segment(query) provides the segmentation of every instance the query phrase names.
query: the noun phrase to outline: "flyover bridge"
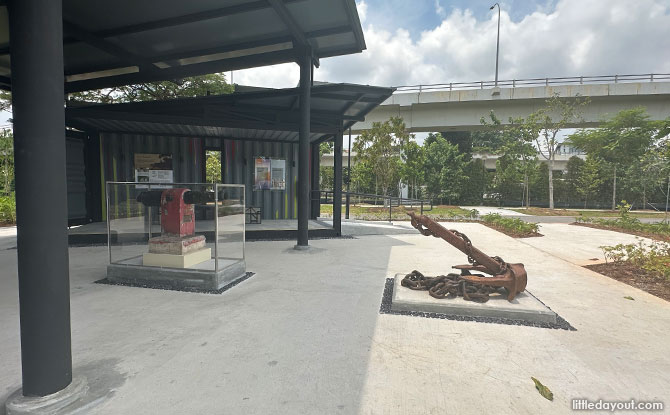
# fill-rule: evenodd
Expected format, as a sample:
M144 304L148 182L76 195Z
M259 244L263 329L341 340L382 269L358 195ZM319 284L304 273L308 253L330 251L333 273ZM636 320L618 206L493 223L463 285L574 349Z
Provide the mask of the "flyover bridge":
M371 128L373 122L384 121L394 116L402 116L408 129L413 132L462 131L481 129L480 119L493 111L505 125L509 118L525 117L543 106L546 100L556 94L562 97L590 96L591 103L584 109L583 121L567 126L572 128L597 126L602 120L622 110L638 106L645 106L652 120L662 120L670 116L670 74L643 74L639 75L618 75L528 79L491 81L405 86L396 87L396 92L367 116L365 121L356 123L351 131L357 133Z

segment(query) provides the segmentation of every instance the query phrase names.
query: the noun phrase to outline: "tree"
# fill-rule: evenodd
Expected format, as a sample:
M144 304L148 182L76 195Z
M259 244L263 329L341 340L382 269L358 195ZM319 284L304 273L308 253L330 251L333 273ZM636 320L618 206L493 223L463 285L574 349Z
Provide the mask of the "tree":
M522 175L523 181L522 202L524 200L527 208L530 204L530 177L537 170L537 149L531 144L537 135L536 126L525 122L523 118L509 119L509 125L504 126L492 111L489 116L490 122L482 118L480 123L488 128L481 134L480 138L486 137L485 141L480 141L480 151L488 152L499 155L499 164L497 161L496 175L499 176L496 180L499 190L504 195L503 200L514 198L510 193L514 193L519 181L518 176Z
M600 128L588 130L582 129L567 138L572 145L587 152L587 154L612 164L613 168L612 210L616 209L617 177L617 169L621 166L629 166L640 161L641 157L646 153L664 130L664 124L650 121L645 109L641 107L620 111L611 119L603 123Z
M465 179L463 172L465 163L463 159L464 155L458 151L458 145L448 143L441 135L437 134L426 149L426 166L425 173L427 190L430 196L435 199L447 199L451 204L451 200L459 199Z
M3 129L0 133L0 184L2 187L2 194L7 195L11 194L13 188L14 174L14 158L13 135L10 129Z
M426 160L424 148L414 141L409 141L406 145L403 151L402 156L401 178L410 188L410 194L416 199L418 195L418 190L423 183L423 180L425 176L425 164Z
M178 98L228 94L234 92L234 86L227 83L224 73L214 73L175 80L155 82L117 87L105 89L73 93L69 95L69 100L103 103L115 103L173 99Z
M549 206L550 210L554 208L554 187L553 176L555 157L558 147L561 143L558 140L558 133L573 123L581 119L581 112L584 106L588 104L589 100L578 96L574 98L562 98L557 95L555 95L546 101L546 105L530 115L525 121L525 128L534 133L536 143L541 155L548 161L548 174Z
M221 151L209 151L209 149L206 153L206 182L214 184L215 183L221 183Z
M567 170L565 176L567 199L568 202L573 202L580 199L575 197L580 195L579 191L580 187L579 181L585 161L579 157L575 156L571 156L567 163Z
M373 170L377 186L385 197L390 195L390 190L398 187L401 172L403 151L413 136L406 131L404 121L399 117L393 117L386 121L373 123L372 129L364 131L355 142L353 146L359 160L367 163Z
M588 199L595 194L604 182L604 178L602 174L602 163L596 158L589 155L579 170L579 175L577 181L577 192L584 198L584 208L587 208Z
M483 203L483 195L488 192L491 180L491 176L485 167L483 160L479 159L471 159L465 166L463 171L466 185L462 187L462 190L460 198L461 203L472 205L478 205Z

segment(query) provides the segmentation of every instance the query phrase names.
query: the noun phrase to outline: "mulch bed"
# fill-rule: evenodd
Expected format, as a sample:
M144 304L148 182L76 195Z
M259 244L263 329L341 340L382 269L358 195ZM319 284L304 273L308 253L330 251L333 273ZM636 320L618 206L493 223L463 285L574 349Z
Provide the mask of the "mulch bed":
M665 300L670 302L670 280L660 276L654 275L636 266L626 262L615 263L611 263L588 265L584 267L616 280L622 282L640 289Z
M642 231L630 230L622 228L610 226L606 226L597 224L589 223L574 222L570 225L587 227L597 229L608 230L623 233L644 237L655 240L660 241L670 242L670 235L663 235L655 233L646 232Z

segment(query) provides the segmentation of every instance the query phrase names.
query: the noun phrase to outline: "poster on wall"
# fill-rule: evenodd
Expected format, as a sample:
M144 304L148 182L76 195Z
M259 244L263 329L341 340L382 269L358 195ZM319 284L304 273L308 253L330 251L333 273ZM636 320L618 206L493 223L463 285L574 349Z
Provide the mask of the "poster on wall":
M286 161L279 159L272 159L265 157L256 157L254 164L254 175L255 179L254 184L254 190L286 190Z
M269 158L261 157L256 157L254 164L254 175L255 179L254 184L254 190L263 190L270 189L271 185L271 161Z
M153 186L153 183L171 183L174 181L172 165L172 154L159 154L137 153L134 156L135 178L135 182L141 182L152 183L152 188L167 188L171 186ZM148 186L137 185L137 188L148 188Z
M271 190L286 190L285 173L285 160L271 159Z

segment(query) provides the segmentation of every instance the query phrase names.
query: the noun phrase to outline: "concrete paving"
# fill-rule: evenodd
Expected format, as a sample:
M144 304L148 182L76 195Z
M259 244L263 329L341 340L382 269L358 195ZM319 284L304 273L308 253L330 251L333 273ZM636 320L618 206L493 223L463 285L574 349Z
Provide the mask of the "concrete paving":
M660 401L670 404L670 359L668 355L670 303L637 289L592 272L530 245L528 240L515 240L479 224L455 223L450 226L467 234L478 248L509 261L525 263L529 276L528 289L578 330L568 331L378 314L385 278L417 269L429 275L447 272L465 259L462 254L439 239L413 234L359 236L355 239L327 239L311 241L311 249L303 253L293 250L294 241L247 243L247 269L258 274L221 295L200 294L93 284L105 275L106 247L70 248L74 374L85 374L99 401L90 414L446 414L539 414L571 414L571 398ZM0 249L0 403L20 385L19 323L15 249ZM537 394L531 376L538 378L554 392L553 403ZM610 232L609 243L616 243L622 234ZM12 237L0 238L0 246L10 246ZM593 230L581 227L586 242Z
M606 262L602 246L612 246L620 243L627 244L642 241L649 244L650 239L623 233L566 224L550 223L542 223L540 227L540 232L544 237L536 237L519 239L518 241L542 251L548 254L562 259L577 265L586 265Z

